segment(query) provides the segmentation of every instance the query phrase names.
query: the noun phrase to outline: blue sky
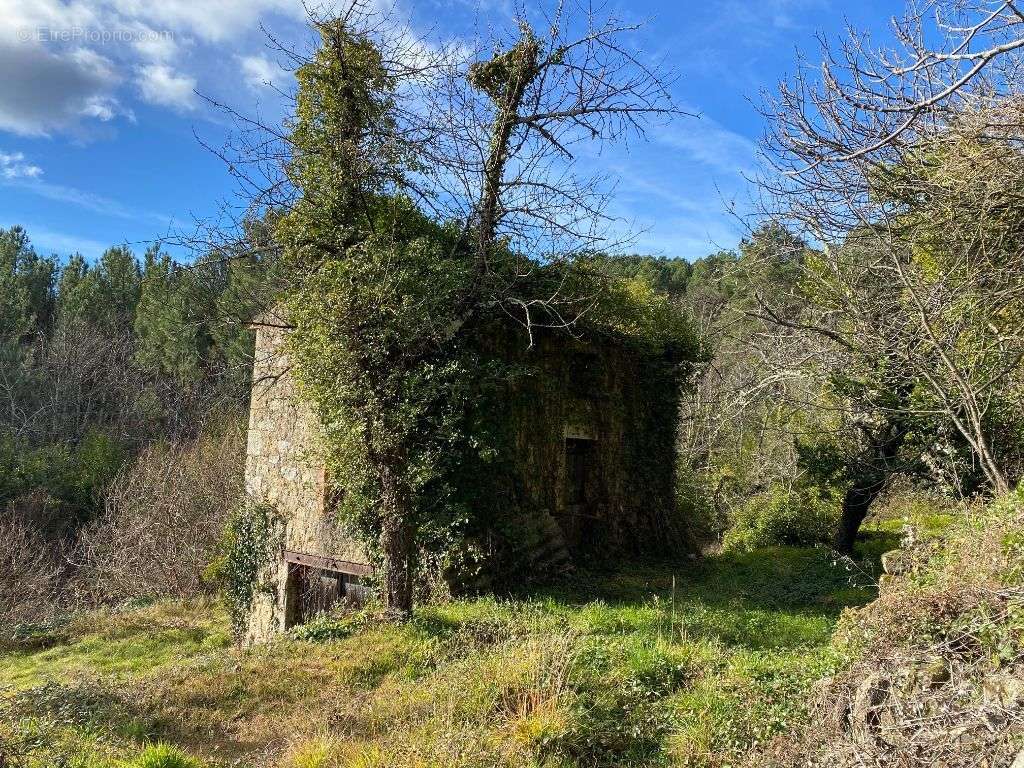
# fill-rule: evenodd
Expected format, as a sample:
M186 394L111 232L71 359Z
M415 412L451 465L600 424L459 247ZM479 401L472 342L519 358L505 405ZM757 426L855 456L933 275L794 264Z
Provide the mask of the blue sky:
M281 102L267 82L288 88L290 76L277 65L260 25L286 41L307 40L301 0L0 0L0 193L0 227L22 224L40 251L64 256L77 251L92 259L110 245L132 243L141 251L150 242L215 215L221 202L232 199L233 185L225 166L196 139L215 145L223 143L229 126L196 95L197 91L251 113L278 116ZM755 107L763 90L794 70L797 49L816 58L815 32L839 36L846 25L881 32L903 3L824 0L643 0L606 6L609 13L625 20L648 21L635 41L647 57L663 59L679 75L672 92L679 105L701 117L683 117L652 131L648 141L590 159L619 181L612 209L635 230L637 251L690 258L735 245L742 233L725 209L731 199L742 209L749 194L742 175L756 168L756 145L763 127ZM508 27L515 13L512 4L496 0L399 0L396 8L420 33L445 38L473 37L475 30Z

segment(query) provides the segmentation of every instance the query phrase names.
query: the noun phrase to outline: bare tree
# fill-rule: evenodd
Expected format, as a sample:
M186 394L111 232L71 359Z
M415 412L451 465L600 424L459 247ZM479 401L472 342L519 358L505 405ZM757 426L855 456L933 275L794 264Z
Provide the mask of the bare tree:
M823 63L818 80L803 66L765 107L771 124L764 146L771 173L761 179L762 213L784 220L821 248L806 276L823 313L815 322L800 325L867 360L881 361L906 377L904 402L877 403L877 411L947 419L971 449L991 488L1001 494L1011 485L993 412L1017 397L1012 387L1022 355L1019 336L1010 318L1024 295L1017 268L1020 248L1004 213L1014 207L1019 166L1019 74L1024 43L1024 17L1015 2L936 2L912 3L902 19L892 21L895 48L873 47L867 35L851 32L837 50L823 40Z

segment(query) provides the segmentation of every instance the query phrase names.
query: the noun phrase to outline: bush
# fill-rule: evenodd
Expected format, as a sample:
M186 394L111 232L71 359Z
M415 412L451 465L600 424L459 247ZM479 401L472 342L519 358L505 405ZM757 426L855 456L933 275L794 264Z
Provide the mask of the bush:
M9 505L0 511L0 635L10 634L19 624L43 621L52 613L58 586L59 566L41 535L15 511L13 505Z
M244 431L239 421L233 419L210 434L188 443L157 442L143 450L135 461L120 472L108 488L103 515L80 536L80 544L89 575L88 584L102 598L192 597L213 589L203 576L215 554L228 514L241 497L243 487Z
M135 760L128 764L127 768L202 768L202 763L178 748L165 743L158 743L146 747Z
M750 551L762 547L784 544L799 545L811 545L829 541L834 534L839 516L839 504L827 493L821 493L814 489L796 489L775 486L747 500L734 513L730 525L723 538L723 549L727 551Z
M99 430L88 430L78 442L56 442L39 446L22 445L8 437L0 436L0 499L38 499L46 496L47 504L36 510L47 513L33 520L45 534L57 537L66 535L73 527L94 518L100 505L103 491L117 474L123 465L127 448L121 441Z
M351 636L367 623L367 614L359 612L341 615L329 614L320 614L309 621L294 627L290 630L289 635L296 640L312 642L331 642L343 639Z

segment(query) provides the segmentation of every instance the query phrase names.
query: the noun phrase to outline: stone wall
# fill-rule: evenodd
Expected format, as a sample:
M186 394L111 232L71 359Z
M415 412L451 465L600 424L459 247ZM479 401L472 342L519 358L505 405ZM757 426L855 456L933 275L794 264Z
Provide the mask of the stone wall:
M477 418L483 427L481 444L488 446L487 459L475 463L452 484L469 483L457 500L469 513L468 543L482 556L463 571L453 568L448 579L456 589L470 592L517 589L528 583L547 581L576 566L610 563L635 556L679 554L686 545L675 502L675 461L680 372L674 360L646 354L609 338L575 339L560 330L534 330L532 341L508 323L485 334L484 353L510 364L511 383L486 396ZM584 493L577 493L580 474L586 479Z
M326 511L326 481L322 463L317 456L316 424L310 409L298 399L284 347L284 331L269 320L256 329L255 356L246 463L246 491L253 502L270 505L285 522L281 538L283 550L360 563L369 563L362 548L337 530ZM272 565L256 593L247 631L248 642L258 641L284 630L289 611L287 582L289 569L282 553Z
M667 518L672 514L677 388L660 386L650 374L650 361L630 350L611 344L600 346L556 338L543 340L528 355L539 372L525 388L513 413L517 473L534 504L549 511L563 531L569 549L577 556L603 555L620 556L654 550L670 541ZM588 449L587 500L573 505L567 440L584 441Z

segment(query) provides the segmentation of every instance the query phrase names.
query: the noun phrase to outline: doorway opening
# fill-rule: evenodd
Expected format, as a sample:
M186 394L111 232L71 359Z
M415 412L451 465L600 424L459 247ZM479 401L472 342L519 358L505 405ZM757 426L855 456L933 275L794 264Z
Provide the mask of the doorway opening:
M327 613L342 605L356 606L364 604L371 594L365 578L371 572L368 566L306 554L285 551L285 559L288 570L286 586L285 629L306 623L319 615Z

